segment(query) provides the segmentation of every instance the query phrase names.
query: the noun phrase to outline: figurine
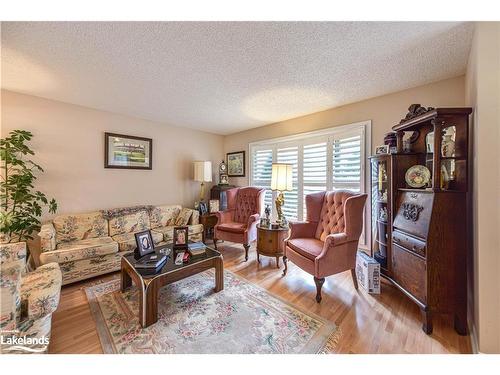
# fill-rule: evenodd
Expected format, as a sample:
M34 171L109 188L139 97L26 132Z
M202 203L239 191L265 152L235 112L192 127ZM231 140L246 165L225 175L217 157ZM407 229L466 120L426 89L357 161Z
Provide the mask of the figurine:
M266 216L266 218L269 222L270 217L271 209L269 205L270 204L267 204L264 211Z
M386 207L383 207L380 209L379 216L380 221L385 222L387 222L388 218L388 214L387 209Z

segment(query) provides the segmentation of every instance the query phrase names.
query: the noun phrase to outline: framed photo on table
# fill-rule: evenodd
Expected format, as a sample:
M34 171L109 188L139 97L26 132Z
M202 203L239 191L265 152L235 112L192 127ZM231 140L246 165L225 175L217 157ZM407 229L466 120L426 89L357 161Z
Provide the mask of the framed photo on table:
M150 229L142 232L135 233L135 238L137 247L135 253L136 257L142 257L146 255L155 251L154 249L154 245Z
M187 249L188 247L188 227L186 226L180 226L178 227L174 227L173 232L173 245L174 249Z
M245 177L245 151L240 151L238 152L232 152L226 154L227 160L228 177Z
M139 169L152 170L152 140L153 139L105 132L105 168L130 169Z

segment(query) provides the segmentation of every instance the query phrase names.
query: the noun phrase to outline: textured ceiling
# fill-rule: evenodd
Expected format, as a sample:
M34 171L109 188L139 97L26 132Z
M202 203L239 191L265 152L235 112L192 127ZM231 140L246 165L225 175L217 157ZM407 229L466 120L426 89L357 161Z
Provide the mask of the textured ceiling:
M172 125L194 128L220 134L228 134L458 75L464 73L470 46L473 26L469 23L419 22L93 22L3 22L2 27L2 88L66 102L157 121Z

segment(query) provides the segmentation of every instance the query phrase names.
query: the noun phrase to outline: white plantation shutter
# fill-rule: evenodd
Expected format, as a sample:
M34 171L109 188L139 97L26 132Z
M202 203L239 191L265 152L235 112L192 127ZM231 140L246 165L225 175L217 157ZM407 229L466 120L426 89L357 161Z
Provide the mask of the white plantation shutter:
M358 192L361 190L362 174L361 156L362 138L362 134L347 134L343 136L340 135L333 138L332 147L333 166L332 171L332 189L346 189Z
M276 154L276 158L278 163L284 163L293 165L293 191L285 191L284 194L285 203L282 209L284 214L288 220L292 220L294 221L298 220L298 216L299 208L298 204L299 200L298 191L298 146L292 146L290 147L278 148Z
M251 185L270 189L272 162L288 163L293 165L293 191L284 193L285 198L284 213L288 220L306 220L305 195L321 191L339 189L347 189L359 192L365 192L365 161L366 149L370 143L370 139L366 139L365 132L368 123L364 122L295 136L252 144L250 146L251 163L250 180ZM275 215L274 199L276 194L267 189L265 197L265 203L273 207L273 215ZM363 236L361 243L367 243Z
M305 196L312 193L327 190L327 140L323 142L308 144L303 146L303 155L302 153L303 161L302 173L303 179L303 218L306 219L306 213Z
M265 205L268 204L272 207L272 191L270 190L271 184L271 179L273 156L273 148L269 148L257 149L252 153L252 174L251 178L252 182L251 185L254 186L267 189L265 193L265 197L264 201ZM265 206L261 209L264 210Z

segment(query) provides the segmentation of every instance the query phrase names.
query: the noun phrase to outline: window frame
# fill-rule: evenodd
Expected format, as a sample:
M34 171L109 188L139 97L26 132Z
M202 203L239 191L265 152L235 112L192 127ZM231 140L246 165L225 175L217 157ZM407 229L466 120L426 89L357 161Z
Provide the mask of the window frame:
M335 139L347 137L360 134L362 146L360 152L360 193L366 193L369 189L369 176L370 170L367 156L371 149L371 120L336 126L319 130L252 142L248 144L249 158L249 181L250 185L254 186L253 175L253 154L255 150L272 149L272 159L274 163L277 158L277 149L298 146L297 179L297 186L298 204L297 211L299 216L304 213L303 192L304 183L303 178L303 147L311 144L325 142L326 140L327 145L326 149L327 155L326 164L326 182L327 190L333 187L333 156L333 140ZM368 200L365 206L364 223L364 231L360 238L360 247L367 248L370 241L369 235L371 231L369 230L371 223L369 223L370 202ZM272 216L276 217L275 205L272 204ZM276 199L276 193L272 192L272 202Z

